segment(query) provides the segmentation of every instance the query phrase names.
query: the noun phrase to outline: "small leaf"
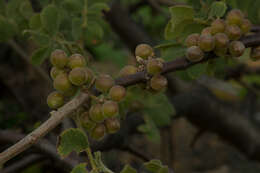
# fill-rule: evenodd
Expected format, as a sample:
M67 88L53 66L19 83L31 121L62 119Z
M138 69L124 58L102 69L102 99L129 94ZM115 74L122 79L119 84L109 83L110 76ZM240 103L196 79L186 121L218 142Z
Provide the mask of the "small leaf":
M123 169L120 173L137 173L137 171L129 165L125 165Z
M86 163L83 163L79 164L73 168L74 169L70 172L73 173L88 173L88 171L86 169Z
M73 37L75 41L80 39L80 38L82 34L82 20L79 18L73 18L72 21L72 37Z
M209 16L214 17L220 17L224 16L225 13L227 9L226 3L221 1L220 2L216 2L212 3L210 10Z
M2 16L0 16L0 41L5 41L13 37L16 33L15 27L16 28L17 28L16 25L15 25L12 23L6 18Z
M78 153L84 151L89 145L87 136L79 129L72 128L67 130L66 130L61 134L58 147L58 153L63 157L67 156L69 154L73 151L75 151Z
M19 10L20 12L23 16L24 17L27 19L30 19L31 15L32 17L34 13L32 7L31 2L28 0L24 0L20 5Z
M31 35L31 38L39 44L39 46L45 46L49 44L50 42L50 37L47 35L39 31L29 30L24 30L23 34L27 34L27 33Z
M95 39L93 38L97 39L101 39L103 37L104 33L103 29L100 24L94 21L89 21L86 29L84 35L86 39L92 38Z
M162 164L160 160L151 160L151 161L144 163L145 168L153 173L157 173L162 167Z
M84 5L84 0L64 0L64 2L62 4L63 8L65 9L70 13L81 13L83 9Z
M50 56L51 50L52 49L48 46L46 47L44 47L40 48L33 52L32 56L31 57L32 64L37 65L43 64L42 63L43 61Z
M40 29L42 25L41 20L40 14L35 14L30 18L29 23L29 27L34 30Z
M208 63L199 63L201 64L197 64L191 67L186 70L190 77L190 78L195 79L196 79L203 74L206 74L207 70Z
M44 29L48 31L50 35L55 35L58 31L60 22L59 21L59 15L57 7L53 5L49 5L43 9L40 16L41 16L41 21Z
M110 9L108 5L104 3L95 3L89 7L88 10L88 14L102 14L100 13L104 10L105 11L109 11Z
M159 173L169 173L169 171L168 166L164 166L161 168L160 169L158 172Z

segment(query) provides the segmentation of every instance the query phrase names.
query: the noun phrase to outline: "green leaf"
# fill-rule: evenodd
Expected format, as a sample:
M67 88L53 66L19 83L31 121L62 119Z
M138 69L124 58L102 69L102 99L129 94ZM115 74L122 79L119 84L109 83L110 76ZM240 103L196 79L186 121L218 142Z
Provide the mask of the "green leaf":
M224 2L219 1L221 2L216 2L212 3L210 10L209 16L214 17L220 17L224 16L225 13L227 9L226 3Z
M1 15L5 15L6 9L6 5L5 0L0 0L0 13Z
M33 14L34 14L31 3L29 0L24 0L20 5L19 10L20 12L23 16L24 17L27 19L30 19Z
M120 173L137 173L137 170L133 168L129 165L125 165L123 169Z
M23 34L28 34L26 33L30 34L31 38L39 44L39 46L45 46L50 44L50 40L51 41L49 36L39 31L29 30L24 30Z
M15 25L6 18L2 16L0 16L0 41L7 41L7 40L12 38L16 33L16 29L15 31L16 26L17 25Z
M196 79L203 74L206 74L207 70L208 63L200 63L198 64L197 64L191 67L186 70L188 74L190 77L190 78L195 79Z
M79 164L73 168L74 169L70 172L73 173L88 173L88 171L86 169L86 163L83 163Z
M47 31L48 31L50 35L55 35L58 31L60 23L59 18L58 8L56 6L52 5L49 5L43 9L40 16L41 16L41 20L43 28Z
M72 36L75 41L80 39L80 38L82 35L82 20L79 18L73 18L72 21Z
M63 157L67 156L69 154L73 151L76 151L77 153L81 152L85 150L89 147L88 139L84 132L83 133L80 129L72 128L71 129L65 130L61 135L59 140L58 149L58 153Z
M40 29L42 26L40 14L38 13L39 14L35 14L30 18L29 23L29 27L34 30Z
M92 35L92 37L96 37L97 39L101 39L103 37L104 33L102 26L98 23L94 21L89 21L87 27L86 32L87 30L86 35L87 38L89 35Z
M168 166L164 166L157 172L160 173L169 173L169 171Z
M145 120L145 124L138 126L138 129L139 131L145 133L149 140L150 140L155 143L158 143L160 140L160 135L159 131L154 122L153 120L152 122L152 118L151 120L148 115L145 114L144 118Z
M174 23L175 24L182 22L183 20L192 19L193 19L195 13L192 7L184 5L179 5L177 6L178 5L171 7L170 8L171 19Z
M157 159L153 160L152 160L148 162L144 163L144 166L145 168L153 173L157 173L162 167L162 164L160 160L155 160Z
M88 10L88 14L102 14L100 13L104 10L105 11L109 11L110 9L108 5L104 3L95 3L89 7Z
M37 65L43 64L42 63L43 61L50 56L51 50L52 49L48 46L40 48L33 52L32 57L31 55L31 60L32 64Z
M65 9L70 13L81 13L83 9L84 5L84 0L64 0L64 2L62 4L63 8Z

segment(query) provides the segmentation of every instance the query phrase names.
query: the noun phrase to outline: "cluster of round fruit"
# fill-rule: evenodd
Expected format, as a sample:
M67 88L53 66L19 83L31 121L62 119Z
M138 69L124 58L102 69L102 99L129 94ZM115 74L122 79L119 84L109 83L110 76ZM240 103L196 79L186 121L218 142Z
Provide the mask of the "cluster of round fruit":
M150 88L154 91L162 91L167 85L167 80L161 73L163 69L163 66L164 60L160 58L155 58L153 49L150 45L146 44L140 44L136 47L135 52L136 58L138 65L138 67L132 65L128 65L121 69L120 73L119 71L119 76L122 77L129 75L132 75L138 72L138 71L142 71L146 70L146 71L151 77L151 78L148 82Z
M204 53L212 51L218 56L224 56L228 54L233 57L237 57L241 56L244 52L245 48L244 44L238 40L245 34L249 33L252 25L250 21L246 19L243 13L239 9L235 9L230 11L227 15L225 20L219 18L215 20L211 23L211 26L207 27L202 30L201 34L195 33L188 36L185 41L185 45L188 47L186 51L186 57L189 61L194 62L198 62L204 58Z

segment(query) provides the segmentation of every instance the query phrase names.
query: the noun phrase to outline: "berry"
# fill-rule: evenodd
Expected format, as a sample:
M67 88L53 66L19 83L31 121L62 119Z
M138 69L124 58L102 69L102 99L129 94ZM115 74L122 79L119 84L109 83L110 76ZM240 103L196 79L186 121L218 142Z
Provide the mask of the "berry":
M132 75L136 73L137 73L138 70L137 67L136 67L132 65L128 65L126 66L120 70L119 75L121 77L127 76L128 75Z
M114 81L112 77L108 75L103 75L105 74L101 75L96 79L95 84L96 89L100 91L101 92L106 92L114 85Z
M203 59L204 55L203 51L197 46L193 46L189 48L186 50L186 57L189 61L193 62L197 62Z
M103 115L106 117L113 117L117 115L119 111L118 103L113 101L106 101L102 106Z
M70 82L68 77L66 73L61 73L63 74L59 74L54 80L53 85L55 89L61 92L66 92L68 91L72 88L72 84Z
M116 85L112 87L109 92L109 95L112 100L115 101L119 102L120 101L125 97L126 93L126 89L123 87L119 85Z
M107 132L110 133L116 133L120 128L120 121L116 118L109 118L105 120L105 124Z
M87 81L86 76L87 78L86 74L86 70L85 72L84 68L78 67L77 68L73 68L70 72L69 75L69 79L71 83L77 86L81 86L82 85Z
M229 39L225 33L218 33L214 36L215 40L215 45L216 49L219 49L226 48L229 42Z
M211 34L211 27L207 27L203 29L201 33L201 35L207 34Z
M86 65L86 61L85 59L82 55L78 54L74 54L72 55L71 55L68 61L68 67L70 67L72 69L78 67L85 67Z
M63 95L56 91L55 91L51 93L50 93L47 98L47 103L50 108L55 109L59 108L60 107L64 104L64 100Z
M81 121L83 127L88 131L92 130L96 125L96 123L90 119L89 114L88 112L83 112L81 115L82 120Z
M93 119L93 121L98 123L103 121L105 118L103 115L102 109L102 105L100 104L94 104L96 105L92 105L89 111L89 116L92 121Z
M153 49L150 45L146 44L140 44L136 47L135 51L135 55L140 57L144 59L147 59L148 57L153 55L154 54Z
M66 72L62 69L60 69L54 66L54 67L51 68L50 75L53 80L54 80L59 74L64 73Z
M97 124L91 132L90 135L93 139L98 140L100 140L105 136L106 130L105 126L102 124Z
M241 37L242 33L240 28L238 26L234 25L228 25L226 28L225 32L231 41L232 40L237 40Z
M152 77L150 83L151 88L156 91L160 91L164 89L167 85L168 83L167 79L163 76L161 75L156 75Z
M161 71L162 73L163 65L163 64L161 60L155 59L149 59L147 65L147 72L152 75L159 74Z
M242 21L244 17L244 15L241 11L237 9L234 9L230 11L227 15L226 20L228 24L237 25L241 24Z
M201 50L205 52L208 52L213 50L215 46L215 42L214 37L213 37L209 34L202 34L199 38L198 44Z
M249 32L251 30L252 24L248 19L243 19L240 25L240 28L243 34L245 34Z
M94 76L93 71L90 69L86 67L82 68L84 69L86 78L86 82L89 83L93 80Z
M52 65L59 68L62 68L66 66L68 62L68 59L66 54L63 50L57 49L55 50L51 53L50 60Z
M254 60L259 60L260 58L260 46L253 48L252 49L250 55L250 57Z
M229 50L230 54L234 57L238 57L242 55L243 55L245 48L244 44L242 42L238 41L232 41L229 45Z
M200 35L196 33L190 35L186 38L185 43L185 44L187 47L196 46L198 45L198 40Z
M221 19L216 19L216 20L212 22L211 27L211 34L213 34L213 35L217 33L224 32L225 30L225 21Z

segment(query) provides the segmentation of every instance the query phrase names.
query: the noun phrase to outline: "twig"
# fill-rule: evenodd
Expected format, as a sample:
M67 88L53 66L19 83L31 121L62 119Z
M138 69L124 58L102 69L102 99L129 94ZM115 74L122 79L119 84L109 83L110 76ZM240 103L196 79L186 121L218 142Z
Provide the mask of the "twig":
M144 161L148 161L151 159L149 158L145 155L139 151L132 148L133 147L127 146L126 147L120 148L118 148L122 151L125 151L143 160Z

